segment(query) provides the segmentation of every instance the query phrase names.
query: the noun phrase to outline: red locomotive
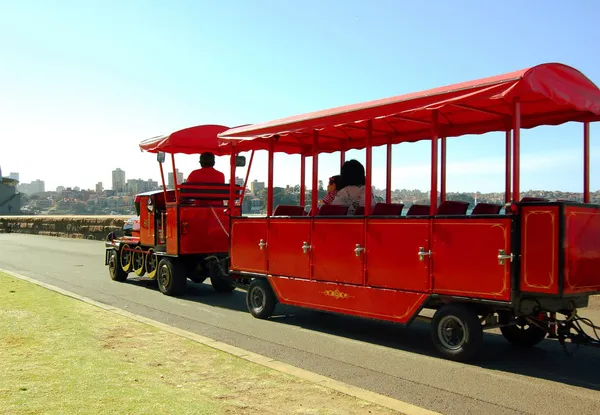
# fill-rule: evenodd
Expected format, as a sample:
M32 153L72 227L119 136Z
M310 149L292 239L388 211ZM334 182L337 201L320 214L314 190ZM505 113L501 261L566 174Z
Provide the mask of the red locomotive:
M216 292L231 292L235 287L226 280L219 277L221 268L227 270L229 242L230 216L241 216L241 205L244 194L243 187L234 184L202 183L177 183L174 155L178 153L189 154L211 153L217 156L230 156L231 176L235 177L236 167L245 167L245 158L230 151L234 146L219 145L217 134L229 128L217 125L203 125L178 131L166 136L160 136L142 142L139 147L144 151L157 153L163 189L135 195L135 205L139 220L133 222L131 234L116 238L113 233L107 238L105 263L113 280L124 281L130 272L157 280L160 291L169 295L180 295L184 293L188 278L194 282L201 283L209 277ZM166 189L162 164L165 160L165 153L171 154L175 189Z

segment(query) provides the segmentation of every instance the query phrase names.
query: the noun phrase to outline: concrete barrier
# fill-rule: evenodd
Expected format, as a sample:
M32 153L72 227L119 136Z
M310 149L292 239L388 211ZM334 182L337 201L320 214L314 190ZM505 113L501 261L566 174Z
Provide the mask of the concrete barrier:
M122 235L123 222L132 216L61 216L38 215L34 216L0 216L0 233L21 233L79 239L104 240L109 232L114 232L118 235Z

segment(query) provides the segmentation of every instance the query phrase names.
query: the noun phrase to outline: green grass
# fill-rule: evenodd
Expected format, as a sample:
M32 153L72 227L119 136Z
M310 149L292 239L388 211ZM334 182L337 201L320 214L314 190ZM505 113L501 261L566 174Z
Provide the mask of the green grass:
M267 414L385 414L394 412L235 357L175 335L132 320L4 274L0 274L0 407L3 414Z

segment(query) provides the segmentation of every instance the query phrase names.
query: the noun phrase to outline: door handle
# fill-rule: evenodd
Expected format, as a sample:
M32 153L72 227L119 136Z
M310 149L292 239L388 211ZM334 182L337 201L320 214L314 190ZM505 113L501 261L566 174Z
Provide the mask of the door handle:
M512 253L508 254L506 254L505 250L501 249L498 252L498 257L497 255L499 265L503 265L505 264L505 260L510 260L508 261L512 262L514 258L514 256Z
M420 261L424 261L424 257L426 256L430 256L431 255L431 251L429 250L427 251L426 252L424 247L419 247L419 251L418 253L419 259Z
M312 247L307 242L303 242L302 248L305 255Z

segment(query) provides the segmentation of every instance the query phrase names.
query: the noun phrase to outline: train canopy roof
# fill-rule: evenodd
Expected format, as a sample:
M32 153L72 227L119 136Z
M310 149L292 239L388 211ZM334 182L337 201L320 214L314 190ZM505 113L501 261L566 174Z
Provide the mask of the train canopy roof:
M147 152L156 153L160 151L171 154L199 154L205 152L213 152L216 156L229 155L230 153L229 145L223 143L219 143L218 134L229 129L229 127L218 125L198 125L200 126L191 127L176 131L169 134L150 138L143 141L139 144L140 149Z
M578 70L560 63L547 63L510 73L409 94L304 114L263 123L237 127L218 133L221 145L236 143L248 149L265 150L269 149L269 139L275 136L274 151L292 154L311 155L314 131L319 133L318 153L330 153L335 151L366 148L367 139L367 124L372 123L372 142L374 146L431 139L434 114L437 110L440 137L453 137L470 134L480 134L511 129L514 98L520 99L521 128L532 128L542 125L557 125L572 121L600 121L600 89Z

